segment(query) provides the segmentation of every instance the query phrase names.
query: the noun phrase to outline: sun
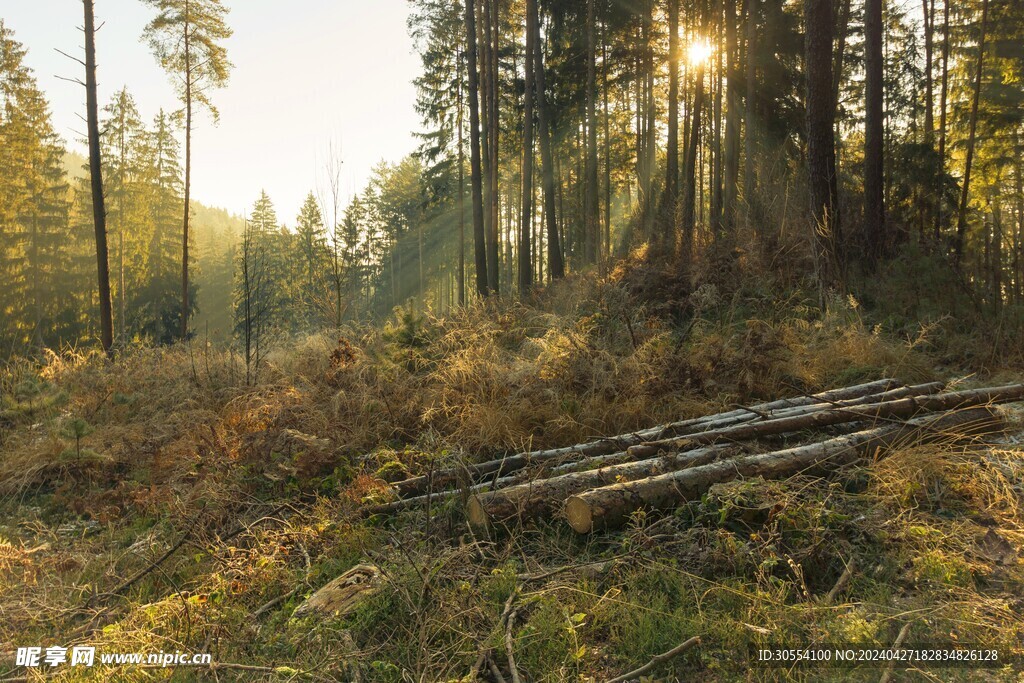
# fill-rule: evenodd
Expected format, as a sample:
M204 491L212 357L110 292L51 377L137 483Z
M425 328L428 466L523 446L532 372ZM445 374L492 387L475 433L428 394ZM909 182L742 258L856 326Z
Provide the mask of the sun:
M690 64L696 66L703 64L710 58L714 51L713 45L706 40L697 40L689 45L687 52L687 59Z

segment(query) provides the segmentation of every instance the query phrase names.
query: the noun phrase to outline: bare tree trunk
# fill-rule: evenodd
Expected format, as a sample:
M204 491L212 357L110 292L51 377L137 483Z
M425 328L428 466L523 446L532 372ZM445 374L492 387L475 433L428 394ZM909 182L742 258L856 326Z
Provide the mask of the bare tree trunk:
M522 177L522 208L519 232L519 292L525 296L532 286L532 251L533 187L533 172L534 152L533 139L534 117L534 61L533 54L535 49L536 31L534 24L536 17L535 7L527 7L525 45L526 58L524 65L525 82L524 103L524 123ZM526 0L534 5L536 0Z
M499 133L498 113L499 109L499 25L500 11L499 0L484 0L485 13L488 23L485 33L487 37L489 54L488 63L489 72L488 84L489 88L488 109L489 123L488 130L490 138L489 144L490 160L489 171L491 189L489 199L490 212L489 239L487 246L488 274L488 286L491 294L498 294L500 289L500 265L499 260L500 238Z
M457 285L459 307L465 306L466 302L465 281L465 196L464 168L465 162L463 124L464 107L463 98L462 80L460 75L457 79L457 133L458 155L458 200L459 222L458 280Z
M925 66L924 70L925 82L925 110L924 114L925 142L930 148L934 142L934 118L933 69L935 0L922 0L925 47Z
M942 60L940 99L939 145L938 149L939 163L939 186L933 189L937 195L937 207L934 226L934 235L936 243L940 243L944 209L944 177L946 173L947 110L950 45L950 0L944 0Z
M864 152L864 209L867 264L873 269L880 258L884 257L887 251L887 238L885 226L884 187L884 138L883 99L884 95L882 5L882 0L865 0L865 18L864 22L865 44L865 129Z
M611 253L611 202L612 194L611 171L611 146L609 104L609 69L607 51L607 21L602 34L603 117L604 137L604 186L605 192L604 199L605 209L604 234L602 260L602 275L604 274L605 264Z
M93 0L83 0L84 14L86 87L87 97L87 116L92 202L96 248L101 337L102 347L108 358L113 359L113 328L105 209L102 174L96 71L95 30Z
M675 245L675 212L678 199L679 177L679 63L680 59L679 38L679 0L668 0L669 62L668 119L667 125L666 176L659 219L663 222L662 229L664 239L667 245Z
M587 0L587 58L586 121L587 133L584 190L585 231L584 236L584 257L586 263L593 264L597 262L600 227L598 198L600 189L598 179L597 132L596 101L597 96L596 75L596 25L595 0Z
M534 75L537 94L538 128L540 138L544 208L547 233L548 261L548 271L552 279L562 279L565 273L556 214L556 191L555 174L546 91L546 80L543 61L543 52L540 37L540 25L536 0L527 0L527 10L534 13L534 25L536 32L534 44Z
M827 292L839 285L837 249L840 239L840 224L838 210L834 126L835 117L833 72L832 74L834 17L832 0L804 0L805 28L805 70L806 76L807 156L811 204L812 238L815 273L819 291L819 304L824 308Z
M976 136L981 90L983 80L989 0L982 0L982 12L978 44L978 52L973 96L971 109L964 174L958 214L957 230L955 244L955 261L958 267L961 261L967 226L967 218L972 167L975 150Z
M757 206L757 180L755 168L755 156L757 133L755 123L757 86L756 73L757 8L759 0L746 0L746 39L745 54L746 84L744 118L744 198L746 205L746 219L748 230L759 238L758 242L764 246L766 229L762 224Z
M191 308L189 298L189 256L191 159L192 109L192 91L193 83L190 42L191 38L190 7L189 0L185 0L184 11L184 32L183 36L185 65L185 76L184 80L185 94L185 167L182 260L182 303L180 336L185 341L188 337L189 320Z
M738 191L740 115L740 98L739 94L740 80L737 65L738 38L737 33L736 0L725 0L726 68L726 108L724 162L724 184L722 224L724 233L731 239L735 230L735 217Z
M681 226L682 230L682 261L683 267L687 272L690 267L695 236L698 162L698 151L701 139L702 118L705 94L704 88L705 70L703 63L697 66L695 76L695 91L693 100L688 142L683 172L683 188Z
M471 170L471 182L477 292L481 296L486 296L488 292L487 263L486 257L481 164L481 145L479 88L477 58L477 35L474 0L465 0L465 18L467 37L469 104L470 114Z
M722 143L723 79L723 53L724 49L723 30L724 4L723 0L716 0L714 25L716 33L714 41L714 60L712 88L714 94L710 136L712 141L708 146L708 152L711 157L710 164L710 220L716 245L723 238L723 176Z

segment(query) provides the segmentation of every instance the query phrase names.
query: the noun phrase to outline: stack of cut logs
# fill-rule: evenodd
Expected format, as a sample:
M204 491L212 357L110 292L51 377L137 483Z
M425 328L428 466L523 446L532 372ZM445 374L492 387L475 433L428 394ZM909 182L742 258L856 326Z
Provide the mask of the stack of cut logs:
M387 513L455 497L464 500L469 521L478 528L516 524L532 518L561 515L580 533L622 525L637 510L670 510L700 496L716 483L749 477L784 478L800 473L823 473L867 457L880 455L895 446L979 436L997 430L1001 421L994 404L1024 400L1024 384L948 392L940 382L907 386L891 378L816 394L765 403L562 448L521 453L486 462L442 469L393 484L396 501L366 509L367 514Z

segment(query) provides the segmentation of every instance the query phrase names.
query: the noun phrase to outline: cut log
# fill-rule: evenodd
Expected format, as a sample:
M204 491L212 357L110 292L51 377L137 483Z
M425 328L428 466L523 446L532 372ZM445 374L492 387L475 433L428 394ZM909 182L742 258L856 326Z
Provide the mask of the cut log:
M690 419L567 447L526 452L478 464L443 469L429 474L411 478L392 484L399 497L416 496L450 487L462 477L467 475L474 480L490 475L502 476L535 464L573 458L611 454L645 442L679 436L694 431L703 431L710 428L712 423L717 427L739 422L756 420L773 411L818 404L827 404L874 395L897 388L900 383L894 379L888 378L872 382L823 392L815 395L778 400L707 416Z
M647 458L665 451L683 450L725 441L741 441L766 436L822 427L850 422L896 418L908 418L923 412L951 410L984 404L1017 401L1024 397L1024 383L1000 387L960 391L928 396L912 396L895 400L847 408L833 408L802 415L796 415L754 423L746 423L672 439L668 439L641 444L626 450L634 458Z
M825 403L819 403L783 409L768 413L771 419L804 415L836 407L848 407L887 401L910 396L921 396L939 393L946 385L940 381L924 384L902 387L881 393L857 398ZM561 464L551 469L552 476L580 470L607 466L636 459L646 455L639 453L634 457L627 450L605 455L593 456ZM702 425L691 433L699 434L732 425L723 421L722 423L710 422ZM741 420L734 420L733 424Z
M563 475L529 482L471 496L467 508L467 517L470 523L479 527L545 516L558 511L567 497L579 492L620 482L633 480L706 464L735 453L737 449L730 446L714 446L687 452Z
M847 464L876 451L900 443L914 443L947 439L954 435L974 435L991 431L1000 421L999 415L993 408L986 406L942 414L925 416L903 423L884 426L834 438L826 441L769 453L724 460L680 471L595 489L572 496L566 501L565 512L571 527L581 534L597 529L618 527L634 512L641 509L670 509L697 498L715 484L743 477L783 478L807 471Z

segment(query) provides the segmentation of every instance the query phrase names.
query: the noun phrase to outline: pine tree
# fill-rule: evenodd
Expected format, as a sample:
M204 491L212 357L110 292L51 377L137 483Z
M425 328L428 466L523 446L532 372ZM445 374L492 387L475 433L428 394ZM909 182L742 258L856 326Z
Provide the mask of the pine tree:
M114 267L116 285L113 297L118 341L122 346L127 343L129 334L135 331L128 323L128 300L134 296L130 293L146 283L148 244L152 237L152 223L145 202L150 179L146 177L147 135L134 100L125 87L121 89L104 110L102 147L107 203L108 225L113 238L112 260Z
M311 323L314 319L315 308L321 287L327 249L327 236L318 203L314 195L311 191L303 204L297 219L296 237L301 265L301 302L306 312L307 321Z
M0 339L7 348L23 348L30 344L39 347L57 343L61 335L76 334L79 330L63 325L69 318L64 312L68 305L67 293L61 287L68 272L68 190L62 165L63 147L52 125L47 104L29 68L24 64L25 50L0 20L0 166L0 269L5 285L0 292Z
M217 111L209 97L209 90L225 86L232 66L222 43L233 34L225 21L227 10L220 0L143 0L159 13L146 27L143 37L149 41L162 67L172 75L185 109L184 217L182 222L181 299L180 338L188 338L189 317L192 310L190 303L189 267L191 168L191 143L194 109L203 106L217 119Z
M139 329L142 334L162 343L171 343L178 336L180 317L179 278L180 220L178 216L183 198L183 187L180 150L172 117L161 109L154 120L153 129L147 136L141 149L144 159L139 168L146 176L144 202L151 228L146 248L146 269L145 282L133 296L130 307L140 319ZM194 296L189 296L190 306L194 306Z

